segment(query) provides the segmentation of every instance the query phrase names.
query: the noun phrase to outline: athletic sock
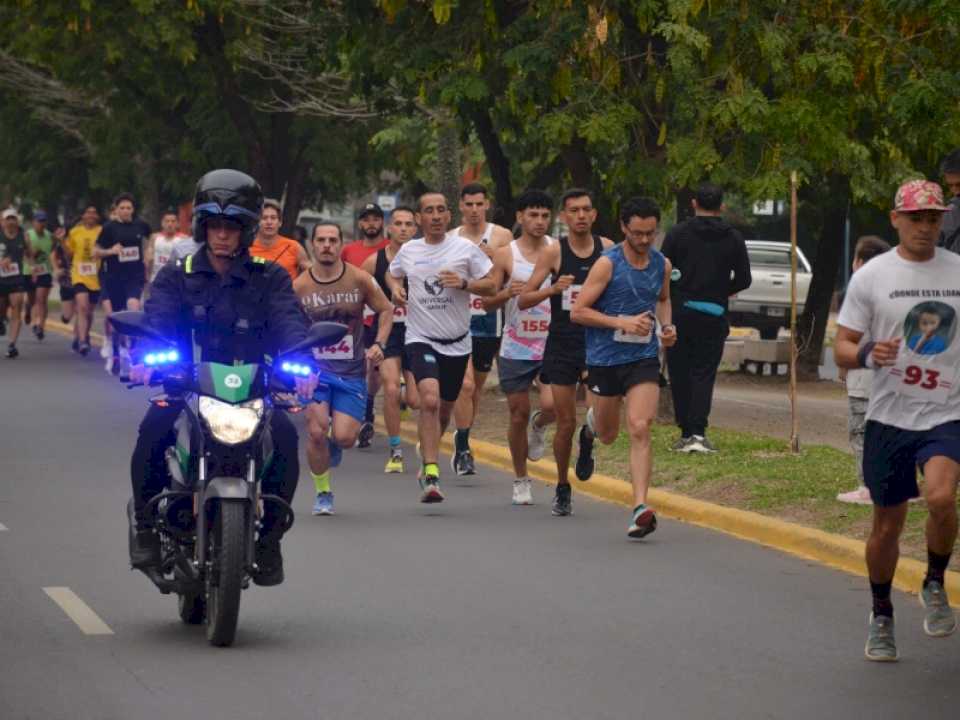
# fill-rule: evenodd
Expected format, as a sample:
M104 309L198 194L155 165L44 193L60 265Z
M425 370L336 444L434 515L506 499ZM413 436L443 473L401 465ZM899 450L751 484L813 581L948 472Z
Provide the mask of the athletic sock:
M423 470L423 474L425 477L428 476L439 477L439 466L435 463L424 463Z
M943 585L945 572L948 566L951 555L949 554L943 555L936 553L928 548L928 568L922 585L926 587L931 581L935 581Z
M463 429L457 429L454 434L455 446L456 452L464 452L469 450L469 439L470 427Z
M373 395L368 394L364 419L366 423L367 422L373 424L375 415L374 412L374 403L375 399Z
M326 492L331 492L330 477L330 471L328 470L318 474L311 472L311 476L313 479L317 493Z
M389 446L391 450L401 447L401 440L400 436L389 436L388 438L389 442Z
M594 423L594 415L592 407L587 410L585 421L585 426L587 429L587 434L590 439L593 439L595 436Z
M875 617L880 616L893 617L893 607L890 597L892 585L892 581L881 583L875 583L871 580L870 584L873 601L873 613Z

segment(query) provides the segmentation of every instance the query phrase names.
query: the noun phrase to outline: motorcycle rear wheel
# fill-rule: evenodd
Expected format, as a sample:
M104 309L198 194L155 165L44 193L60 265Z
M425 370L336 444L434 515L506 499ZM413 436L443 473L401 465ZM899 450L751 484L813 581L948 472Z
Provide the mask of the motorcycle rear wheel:
M220 501L215 510L212 524L210 557L213 562L212 577L208 577L206 607L206 636L211 645L223 647L231 645L234 641L238 622L240 599L245 571L245 555L247 524L246 519L246 503Z

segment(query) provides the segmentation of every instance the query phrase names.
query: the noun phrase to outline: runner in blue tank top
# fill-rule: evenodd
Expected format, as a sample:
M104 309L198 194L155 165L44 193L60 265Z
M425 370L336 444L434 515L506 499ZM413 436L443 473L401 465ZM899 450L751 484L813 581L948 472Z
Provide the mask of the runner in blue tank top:
M590 430L603 444L612 444L619 434L621 398L626 400L627 431L630 437L630 462L635 506L628 534L631 538L641 538L656 530L657 520L654 511L646 503L652 468L650 430L658 405L660 364L658 354L660 345L670 348L676 341L669 291L670 262L652 246L657 232L661 210L651 199L633 198L623 202L620 217L625 242L605 251L593 266L571 311L571 320L586 327L587 385L597 398L586 419Z

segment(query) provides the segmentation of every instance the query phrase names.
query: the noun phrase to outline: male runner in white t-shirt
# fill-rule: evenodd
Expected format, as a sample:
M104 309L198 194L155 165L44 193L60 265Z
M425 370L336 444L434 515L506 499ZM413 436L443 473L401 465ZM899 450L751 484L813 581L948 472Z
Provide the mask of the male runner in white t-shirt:
M406 242L390 263L387 279L395 305L406 305L408 309L405 348L409 366L416 380L420 398L419 428L420 450L423 463L419 476L422 491L421 502L432 503L444 500L438 485L439 472L437 463L440 437L448 425L454 404L458 396L471 350L470 325L470 294L489 296L496 292L491 273L493 264L484 252L467 239L446 235L451 213L442 193L428 192L420 197L416 219L425 237ZM409 294L403 285L403 278L408 280Z
M927 526L928 567L920 597L926 609L924 631L935 638L953 633L957 625L944 589L944 576L957 534L956 490L960 471L960 317L960 256L936 247L945 207L940 185L916 179L899 187L890 219L900 239L897 248L872 260L853 276L838 321L835 355L838 367L873 369L873 377L864 442L863 476L874 504L873 526L867 544L866 559L873 600L865 653L869 660L890 662L898 659L890 592L899 554L899 539L905 522L909 499L919 496L916 469L922 470L929 516Z

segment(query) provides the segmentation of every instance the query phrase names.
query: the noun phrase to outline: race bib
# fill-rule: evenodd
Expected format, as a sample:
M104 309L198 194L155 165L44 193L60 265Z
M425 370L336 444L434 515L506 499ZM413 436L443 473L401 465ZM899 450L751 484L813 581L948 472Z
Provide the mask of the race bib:
M50 271L46 263L35 263L32 267L32 271L38 275L49 274Z
M363 319L366 320L378 314L372 309L368 306L365 305L363 309Z
M97 274L97 270L96 263L90 262L83 262L78 264L78 274L82 276L94 276Z
M20 276L20 268L18 263L11 263L6 270L2 267L4 266L0 266L0 277L4 278Z
M157 258L157 268L162 267L166 265L169 261L169 256L159 255Z
M472 316L484 316L487 314L487 310L483 306L481 296L474 295L470 294L470 307Z
M582 285L572 285L565 289L562 294L562 309L566 311L570 311L578 296L582 289Z
M407 315L407 310L406 306L395 306L393 313L393 320L394 324L405 323Z
M353 335L346 335L337 343L330 346L314 349L314 355L317 360L350 360L354 359L354 339Z
M943 363L928 359L919 360L918 355L911 353L902 352L896 364L887 371L896 382L896 390L899 394L917 398L927 402L940 405L945 404L956 380L956 369Z
M520 312L517 319L516 334L518 338L533 339L543 339L547 337L550 325L550 318L537 314Z
M140 260L140 247L122 247L118 258L120 263L131 262L135 262Z
M615 342L642 344L646 344L651 342L653 330L649 333L642 336L630 333L627 333L619 329L614 331L613 338Z

